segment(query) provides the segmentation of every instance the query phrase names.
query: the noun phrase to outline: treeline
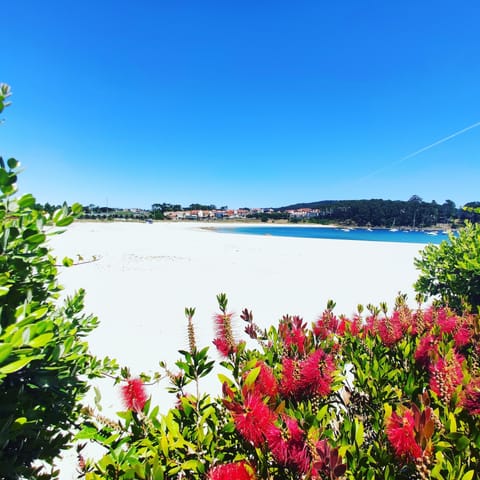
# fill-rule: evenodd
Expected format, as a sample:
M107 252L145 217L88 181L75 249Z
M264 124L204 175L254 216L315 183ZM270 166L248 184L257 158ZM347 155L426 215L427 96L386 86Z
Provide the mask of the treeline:
M466 219L476 222L480 221L480 217L477 213L458 208L452 200L446 200L442 205L435 202L424 202L419 196L413 196L407 201L397 201L377 199L363 200L322 201L310 203L302 203L279 208L278 212L310 210L300 217L310 222L351 224L361 226L391 227L393 226L415 228L430 227L439 224L448 224L453 225ZM479 202L471 202L465 206L475 206L480 204ZM291 217L300 218L295 213Z

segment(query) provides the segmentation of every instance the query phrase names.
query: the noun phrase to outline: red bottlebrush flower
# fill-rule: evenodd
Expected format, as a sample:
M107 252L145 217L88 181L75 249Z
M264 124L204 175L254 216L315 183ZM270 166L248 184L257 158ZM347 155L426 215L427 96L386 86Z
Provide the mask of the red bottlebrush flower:
M301 362L287 357L282 360L282 375L280 383L280 392L285 397L301 398L303 390L303 384L301 380Z
M437 323L439 327L442 334L448 334L453 333L457 325L457 319L455 316L447 317L445 310L441 309L438 316Z
M299 316L292 317L288 316L284 316L279 323L278 331L289 354L296 354L299 356L303 356L306 350L308 338L307 335L306 325Z
M272 424L267 430L266 435L269 449L277 462L281 465L292 468L301 473L307 473L311 462L311 458L305 440L305 433L300 429L296 420L283 414L282 419L283 423L282 428Z
M256 477L253 468L246 462L242 461L240 462L230 463L228 464L218 465L210 469L208 473L207 480L255 480Z
M365 321L365 323L362 330L363 336L375 336L378 330L379 319L376 316L372 315L368 317L367 317Z
M462 365L464 361L464 357L452 351L446 358L439 358L435 363L431 364L429 369L431 375L429 384L432 391L434 392L447 403L451 400L452 396L456 389L463 382L463 376Z
M327 354L323 350L318 349L305 360L301 363L301 384L305 393L315 395L325 396L330 393L333 379L333 374L335 370L335 365L332 356Z
M262 396L267 396L274 399L278 393L278 386L277 381L275 377L271 368L266 364L262 361L258 361L255 367L260 367L260 372L254 383L254 388L257 393Z
M387 346L391 346L398 342L403 336L403 331L402 326L398 312L394 312L394 314L390 317L386 317L381 321L379 323L378 328L378 332L383 343Z
M401 417L394 411L386 423L386 434L388 439L394 450L396 455L401 458L406 458L409 460L413 460L422 457L422 450L416 441L415 426L415 422L413 412L409 409L405 409Z
M460 326L454 335L455 346L456 348L460 348L466 345L471 342L472 333L470 329L466 324Z
M141 379L136 378L134 379L128 379L126 385L121 386L121 393L124 405L129 410L138 412L142 411L148 398L145 389L145 387Z
M313 331L315 335L321 340L325 340L331 335L336 334L340 323L337 318L331 310L325 310L321 316L313 326Z
M346 330L353 336L358 336L359 334L362 329L362 320L360 316L356 314L350 322L346 321Z
M232 313L222 313L214 315L215 325L216 337L213 341L219 352L225 357L232 353L236 352L236 344L233 336L232 325Z
M222 356L227 357L232 351L231 347L224 338L217 338L213 340L213 343Z
M462 393L461 405L472 415L480 415L480 377L475 377L477 378L473 378Z
M239 432L246 440L251 442L255 446L259 446L264 442L265 438L264 434L268 428L272 425L275 420L276 416L262 400L260 396L255 392L246 394L243 405L238 405L241 409L240 411L233 413L233 417L236 427Z
M421 338L419 343L415 352L415 359L417 363L426 366L430 361L432 357L436 354L437 350L437 339L433 335L429 334Z

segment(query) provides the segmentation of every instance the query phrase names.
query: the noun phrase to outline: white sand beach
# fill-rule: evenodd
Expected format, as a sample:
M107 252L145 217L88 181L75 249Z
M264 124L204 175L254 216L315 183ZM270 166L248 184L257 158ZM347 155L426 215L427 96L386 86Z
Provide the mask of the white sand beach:
M224 291L229 299L229 310L237 314L238 335L242 336L243 326L238 316L244 308L252 309L256 323L264 327L274 324L285 314L298 314L310 323L324 310L328 298L336 301L336 313L353 314L357 305L385 301L392 305L398 292L408 293L411 304L415 302L412 284L418 276L412 261L423 245L411 244L292 238L218 233L208 229L205 223L99 223L77 222L62 235L52 237L51 244L57 257L82 255L86 261L96 255L97 261L62 269L60 279L67 295L79 288L86 288L86 311L99 317L101 325L89 338L91 349L96 355L115 357L121 365L130 367L133 375L158 370L158 362L163 359L174 371L179 349L187 349L185 307L196 307L195 322L198 346L212 345L213 333L212 315L217 311L216 294ZM117 390L110 380L100 384L106 414L122 409ZM174 399L164 392L165 382L148 389L154 401L167 409ZM217 391L215 377L202 388ZM65 468L61 479L76 478ZM213 345L211 352L218 359Z

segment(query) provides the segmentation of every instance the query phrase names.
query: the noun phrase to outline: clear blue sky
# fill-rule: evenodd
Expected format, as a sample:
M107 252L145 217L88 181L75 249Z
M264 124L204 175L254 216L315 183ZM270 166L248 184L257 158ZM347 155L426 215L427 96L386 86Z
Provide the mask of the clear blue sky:
M277 206L306 201L368 198L407 199L415 193L427 201L451 199L459 205L480 199L480 126L403 161L405 156L480 121L480 1L456 1L293 1L63 0L17 0L2 3L0 81L12 85L12 105L1 116L6 120L0 127L0 154L20 159L25 169L20 179L20 189L34 193L39 201L92 203L111 206L148 207L157 202L189 204L196 202L236 207Z

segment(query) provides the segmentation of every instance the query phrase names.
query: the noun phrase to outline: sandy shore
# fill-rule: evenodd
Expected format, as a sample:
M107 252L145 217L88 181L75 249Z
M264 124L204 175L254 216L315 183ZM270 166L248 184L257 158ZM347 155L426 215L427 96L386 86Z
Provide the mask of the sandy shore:
M388 302L391 306L398 291L407 293L412 303L414 299L412 285L418 275L412 261L422 246L415 244L289 238L218 233L206 228L206 223L118 223L75 223L63 235L52 237L51 244L59 258L80 254L86 259L96 256L98 261L61 270L61 282L68 294L81 287L86 289L86 311L99 317L101 325L89 338L91 349L96 355L114 357L123 365L130 367L133 375L158 370L158 362L163 359L173 368L179 349L188 348L184 307L196 307L195 321L198 346L211 345L213 334L212 315L217 311L216 294L224 291L229 299L230 310L238 314L246 307L253 311L256 322L265 327L276 323L283 314L298 314L311 323L324 310L328 298L337 303L336 312L349 315L355 311L357 304ZM100 385L106 414L122 409L117 391L109 381ZM164 391L165 383L150 388L154 401L168 407L173 400ZM217 382L213 379L204 385L205 389L214 390ZM61 479L74 478L66 468ZM241 337L243 327L239 319L238 332ZM212 354L217 356L212 345Z

